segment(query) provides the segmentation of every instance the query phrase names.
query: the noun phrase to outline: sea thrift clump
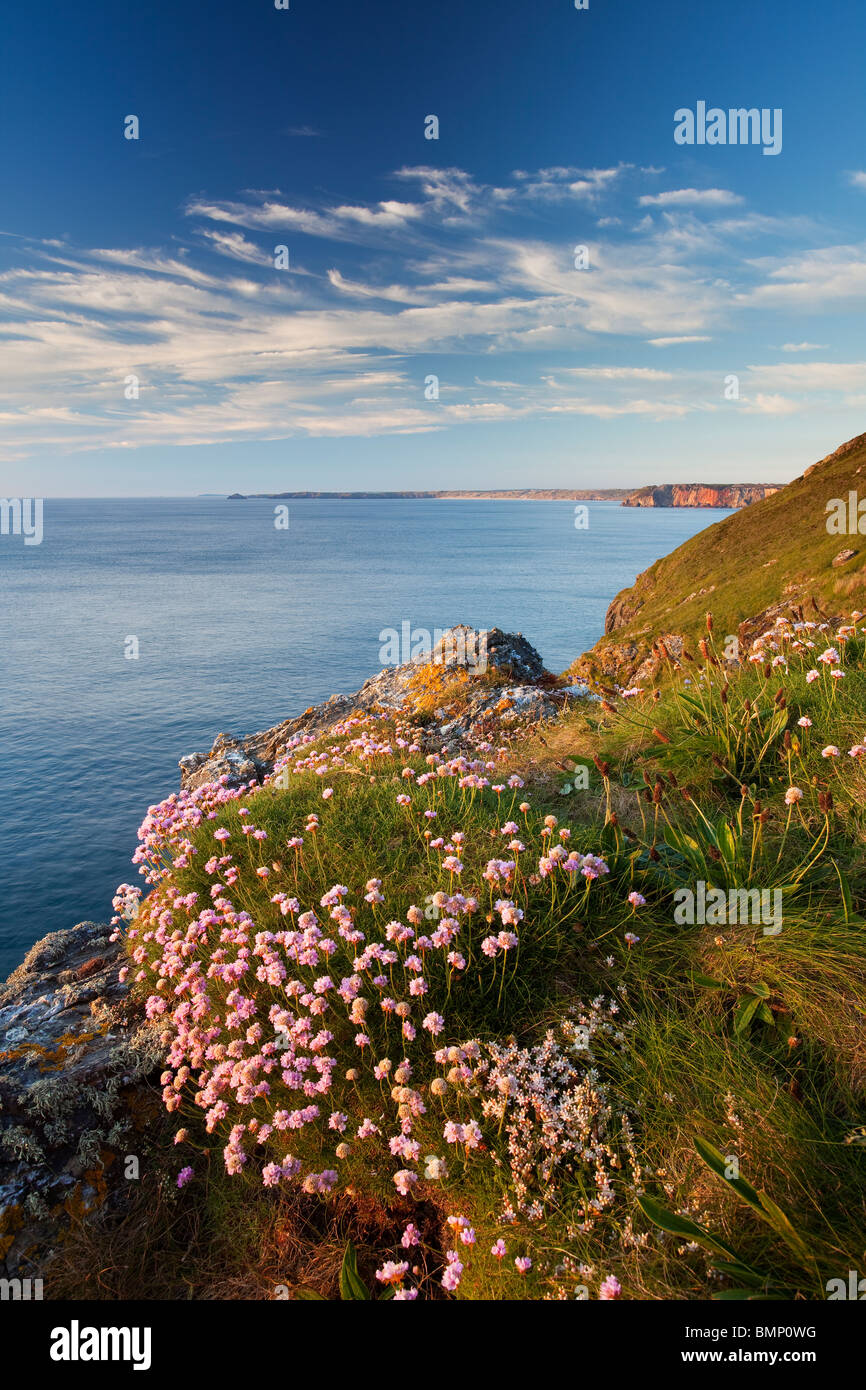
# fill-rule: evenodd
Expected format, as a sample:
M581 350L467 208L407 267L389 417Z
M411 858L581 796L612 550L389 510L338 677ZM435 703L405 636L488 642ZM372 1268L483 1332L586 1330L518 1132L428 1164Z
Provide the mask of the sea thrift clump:
M122 884L114 903L146 1014L161 1030L166 1050L162 1086L163 1104L184 1119L177 1142L198 1142L196 1131L221 1155L228 1175L248 1174L270 1190L292 1181L311 1194L332 1191L353 1152L388 1178L399 1198L412 1201L420 1184L445 1182L450 1165L489 1162L502 1098L506 1100L505 1136L517 1149L519 1126L541 1172L540 1200L553 1189L568 1126L576 1126L571 1158L601 1168L605 1143L583 1141L581 1116L604 1109L581 1067L548 1074L548 1043L511 1058L510 1045L459 1044L455 1021L473 1009L494 1017L507 1008L518 965L549 973L572 919L610 870L600 855L568 849L569 829L548 816L542 825L523 801L521 839L516 839L518 776L489 785L502 751L479 741L479 756L427 753L425 770L403 769L394 757L420 754L422 734L398 723L394 737L382 737L382 715L353 716L329 731L325 747L309 733L290 737L265 787L229 788L224 779L148 808L135 858L151 896ZM410 898L398 876L377 872L375 836L362 870L341 852L345 833L341 775L354 791L358 773L392 778L400 789L398 817L430 886L427 896ZM522 1175L512 1200L518 1209L539 1199ZM296 780L314 803L278 796ZM513 859L490 858L490 840L507 843ZM465 1254L475 1242L475 1232L467 1225L455 1241ZM514 1094L499 1086L501 1067L518 1078ZM542 1067L543 1090L532 1093L531 1066ZM455 1257L448 1280L456 1288L463 1268ZM541 857L545 876L530 872Z

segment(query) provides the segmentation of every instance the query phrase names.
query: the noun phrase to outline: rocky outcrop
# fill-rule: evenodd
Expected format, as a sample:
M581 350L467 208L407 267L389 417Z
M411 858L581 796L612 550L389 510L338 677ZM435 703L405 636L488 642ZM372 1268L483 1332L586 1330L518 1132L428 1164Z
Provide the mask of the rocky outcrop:
M816 471L833 462L844 458L851 453L861 449L866 443L866 434L861 434L845 442L832 452L822 459L806 468L802 474L803 478L809 477ZM861 470L859 466L855 471L858 475Z
M616 689L634 686L645 687L656 683L667 670L676 669L689 657L682 654L688 650L686 639L682 633L664 632L658 639L642 638L620 642L605 643L584 654L571 669L576 676L589 684L603 684Z
M782 485L742 484L719 485L701 484L669 484L643 488L627 496L620 505L627 507L665 507L740 508L761 500L781 490Z
M839 568L846 564L859 553L857 549L850 548L846 548L838 552L831 562L831 568Z
M545 670L541 656L521 634L507 634L498 629L476 630L460 624L446 631L432 650L402 664L384 668L352 695L337 695L273 727L241 739L220 733L210 753L193 753L180 760L182 788L192 790L225 777L225 785L236 786L268 776L287 741L299 733L323 733L352 714L368 712L402 713L417 719L421 702L435 701L429 717L429 735L440 748L445 738L452 747L465 740L551 719L571 700L588 697L581 682L565 688ZM449 691L449 679L462 677L465 681ZM441 688L441 704L435 704L436 688Z
M160 1062L160 1048L153 1028L132 1011L125 986L118 977L122 949L107 926L84 922L69 930L53 933L38 941L0 989L0 1277L28 1277L38 1271L43 1253L60 1240L69 1223L101 1205L110 1184L121 1168L121 1147L135 1127L135 1108L146 1078Z

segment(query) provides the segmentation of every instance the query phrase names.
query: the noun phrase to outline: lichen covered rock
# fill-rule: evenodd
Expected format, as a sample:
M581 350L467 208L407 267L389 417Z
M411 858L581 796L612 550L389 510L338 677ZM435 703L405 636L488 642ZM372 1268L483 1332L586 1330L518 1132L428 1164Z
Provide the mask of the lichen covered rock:
M221 733L209 754L193 753L180 760L182 789L190 791L225 778L224 785L234 787L262 780L271 770L286 742L298 733L323 733L352 714L375 711L428 717L432 722L430 732L440 741L444 733L454 746L462 740L493 732L497 725L507 730L553 718L568 702L588 695L581 682L564 688L545 669L541 656L522 634L508 634L499 629L479 630L460 624L444 632L430 650L402 664L386 667L351 695L337 695L273 727L240 740Z
M97 1207L105 1195L108 1174L130 1129L132 1095L159 1062L159 1049L153 1025L144 1024L131 1008L126 986L119 981L122 945L110 940L111 928L85 921L69 930L53 933L38 941L0 989L0 1274L11 1277L33 1273L44 1250L59 1239L67 1222Z

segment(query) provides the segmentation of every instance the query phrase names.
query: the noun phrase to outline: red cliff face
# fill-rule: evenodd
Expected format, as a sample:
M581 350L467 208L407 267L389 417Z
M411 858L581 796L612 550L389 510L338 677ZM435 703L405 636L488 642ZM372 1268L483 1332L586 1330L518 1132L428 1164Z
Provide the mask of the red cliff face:
M742 484L719 485L701 484L670 484L641 489L623 500L622 505L634 507L680 507L739 508L760 500L780 490L782 485Z

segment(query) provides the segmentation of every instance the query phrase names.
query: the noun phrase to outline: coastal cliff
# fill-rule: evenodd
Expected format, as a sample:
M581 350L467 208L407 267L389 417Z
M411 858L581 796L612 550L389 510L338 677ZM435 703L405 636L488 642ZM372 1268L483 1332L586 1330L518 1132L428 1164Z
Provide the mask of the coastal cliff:
M655 507L741 508L762 500L781 490L781 484L737 484L723 485L701 484L668 484L642 488L624 498L621 505L627 507Z

